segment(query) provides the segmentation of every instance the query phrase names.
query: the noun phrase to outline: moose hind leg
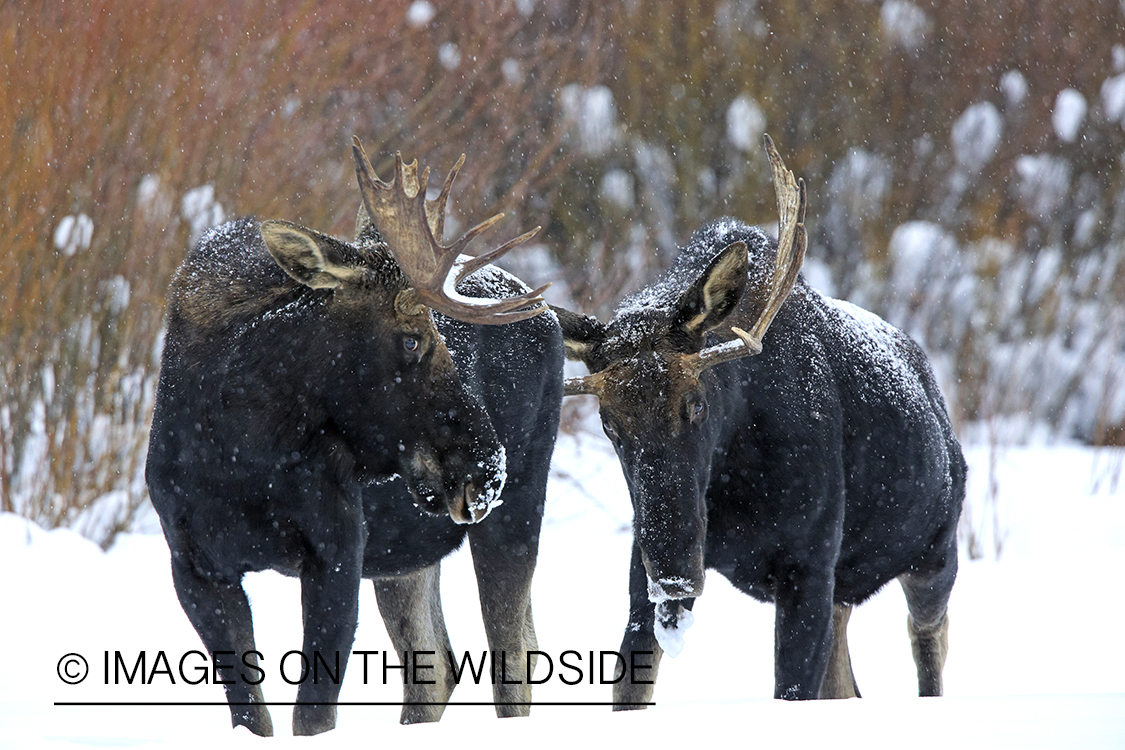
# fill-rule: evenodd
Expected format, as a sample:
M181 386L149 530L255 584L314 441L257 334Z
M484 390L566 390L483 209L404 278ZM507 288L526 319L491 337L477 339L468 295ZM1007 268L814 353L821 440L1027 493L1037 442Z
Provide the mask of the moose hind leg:
M497 669L493 684L493 695L497 717L527 716L530 712L532 692L530 683L536 664L534 651L537 645L531 607L531 585L537 549L537 538L529 545L509 544L506 555L494 540L484 541L475 528L470 531L470 541L484 625L491 655Z
M833 609L833 639L826 674L819 693L820 699L835 699L861 697L852 669L847 639L847 626L853 607L849 605L835 605Z
M406 575L376 579L374 585L378 605L388 633L403 665L408 666L404 671L403 706L400 718L402 725L439 721L455 686L455 681L448 662L452 649L444 619L440 596L440 561L430 566ZM411 679L414 671L411 667L420 652L432 652L433 666L422 671L423 679L434 684L416 683Z
M948 650L948 633L949 623L947 604L956 574L956 553L948 558L949 562L934 575L922 576L915 574L906 574L898 578L906 596L909 612L907 621L913 656L917 668L919 696L941 696L943 691L942 674Z
M219 677L223 681L234 727L245 726L252 732L260 736L273 736L273 725L259 685L248 682L246 678L256 679L261 674L252 671L247 675L234 668L241 658L247 670L257 668L251 611L247 597L240 583L229 583L213 580L198 574L188 562L174 560L172 566L174 586L185 612L211 655L221 652L234 653L234 658L219 659Z
M913 656L917 669L920 696L941 696L943 692L942 673L948 650L948 614L945 614L938 623L932 626L920 625L909 614L907 621Z

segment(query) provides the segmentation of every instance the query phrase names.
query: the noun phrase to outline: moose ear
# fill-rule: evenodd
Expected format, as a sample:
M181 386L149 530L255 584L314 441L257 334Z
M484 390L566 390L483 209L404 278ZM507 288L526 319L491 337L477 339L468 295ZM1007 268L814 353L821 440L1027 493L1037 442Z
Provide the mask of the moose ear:
M712 260L706 269L682 296L677 304L673 325L694 339L720 324L737 306L747 286L748 264L748 252L746 242L738 241L728 246Z
M353 264L346 261L343 243L328 236L286 221L272 220L261 223L260 234L272 257L285 272L300 283L312 288L335 288L346 282L356 280L363 272Z
M551 308L558 318L563 335L565 352L568 359L584 362L590 368L590 359L596 346L605 339L605 327L601 322L590 316L572 312L552 305Z

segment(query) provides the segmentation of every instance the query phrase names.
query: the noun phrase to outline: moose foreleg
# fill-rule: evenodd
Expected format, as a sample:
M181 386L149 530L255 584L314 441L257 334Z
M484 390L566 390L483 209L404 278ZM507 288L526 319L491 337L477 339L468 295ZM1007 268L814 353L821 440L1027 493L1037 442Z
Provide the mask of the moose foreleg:
M337 702L357 627L359 588L361 581L361 559L366 536L361 513L346 507L331 527L333 536L331 540L309 539L310 545L321 553L306 559L300 576L304 634L302 651L308 662L310 671L299 687L293 715L293 735L314 735L333 729L336 722Z
M782 577L777 586L775 621L775 697L794 701L818 698L828 663L832 640L832 577L803 570Z
M625 663L618 662L613 685L613 711L645 709L652 700L659 663L664 652L655 637L655 606L648 598L648 582L639 547L633 544L629 586L630 600L629 621L619 651Z

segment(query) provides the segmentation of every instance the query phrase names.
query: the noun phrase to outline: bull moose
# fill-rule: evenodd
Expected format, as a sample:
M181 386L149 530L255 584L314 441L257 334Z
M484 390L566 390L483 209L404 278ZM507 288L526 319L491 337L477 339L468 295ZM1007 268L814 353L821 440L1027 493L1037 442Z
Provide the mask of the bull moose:
M658 666L663 651L677 652L694 600L703 592L705 568L718 571L740 591L775 605L775 698L858 697L845 635L851 609L896 577L907 595L909 632L921 695L940 695L948 632L947 603L957 571L956 527L963 498L966 467L926 356L906 335L865 310L821 296L798 275L807 242L804 226L805 188L792 177L766 135L780 213L778 241L734 219L721 219L699 228L664 278L621 303L610 323L558 309L568 357L585 362L590 375L566 380L565 394L596 394L604 430L617 451L634 508L629 620L619 652L627 659ZM655 670L619 674L613 697L616 710L642 707L653 694Z
M559 326L539 294L488 263L535 233L531 231L473 259L460 252L500 216L485 220L448 247L442 244L446 198L465 157L453 167L437 199L426 200L427 171L396 157L393 180L382 183L356 140L352 150L362 197L355 242L345 242L288 222L239 220L211 230L186 257L170 287L165 343L146 469L150 493L169 545L174 585L185 612L211 654L234 653L218 660L234 725L267 736L274 730L260 687L239 674L258 665L249 606L241 581L245 572L272 569L301 578L304 655L337 665L340 680L355 637L360 578L373 578L380 611L398 654L450 651L439 593L439 561L469 537L489 647L521 660L537 648L529 600L546 486L562 395L563 346ZM438 720L455 685L449 667L439 655L418 685L406 674L402 723ZM317 734L336 726L337 679L302 682L293 715L294 734ZM531 686L504 683L494 687L498 715L527 714Z

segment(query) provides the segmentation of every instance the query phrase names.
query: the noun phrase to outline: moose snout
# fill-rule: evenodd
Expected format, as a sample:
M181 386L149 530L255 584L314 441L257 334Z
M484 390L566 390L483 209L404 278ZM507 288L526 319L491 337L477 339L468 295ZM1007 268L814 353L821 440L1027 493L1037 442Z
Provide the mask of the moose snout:
M667 506L654 508L642 506L643 516L636 520L635 537L647 578L647 591L649 600L655 603L672 600L695 598L702 594L705 577L705 519L700 515L669 512Z
M677 600L697 597L702 593L704 580L702 572L697 580L680 577L665 577L658 580L648 579L648 597L651 602L657 603L672 600Z
M499 504L499 494L504 482L504 472L491 471L482 464L470 464L466 458L458 454L447 455L441 461L430 450L418 449L414 453L409 469L411 479L408 483L419 508L433 515L448 515L455 524L472 524L482 521L494 506Z
M663 563L655 556L647 553L642 549L642 561L646 570L648 594L649 600L654 603L698 597L703 592L705 577L702 550L691 549L682 557L678 556Z

